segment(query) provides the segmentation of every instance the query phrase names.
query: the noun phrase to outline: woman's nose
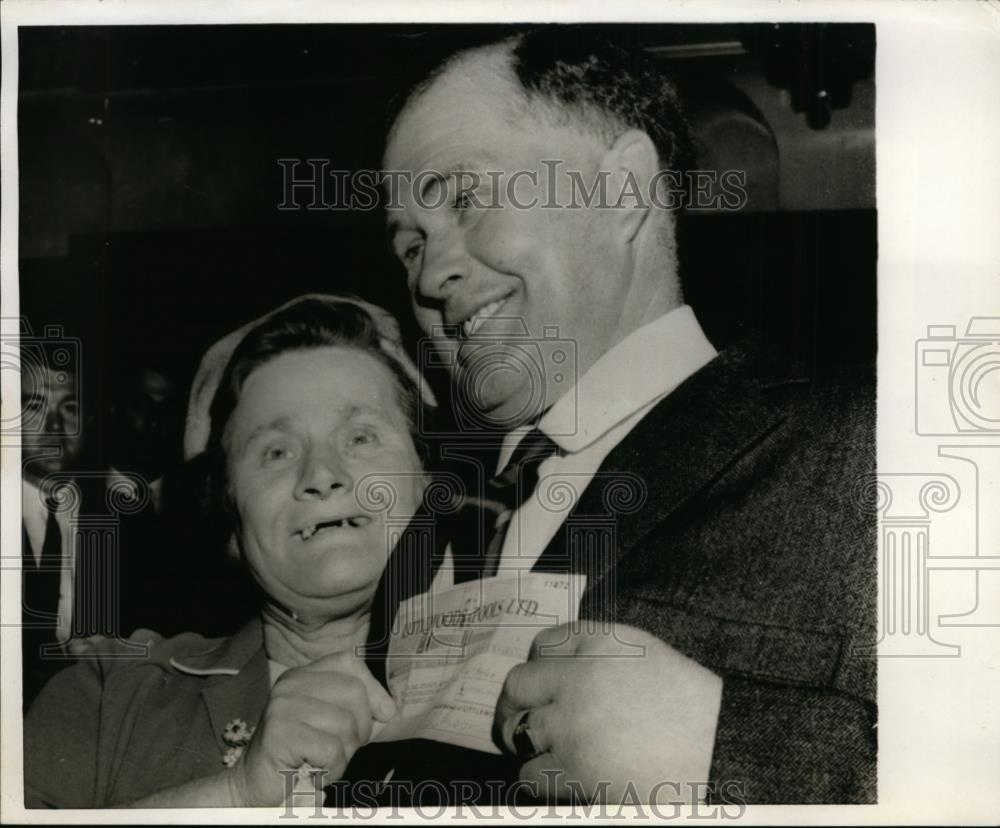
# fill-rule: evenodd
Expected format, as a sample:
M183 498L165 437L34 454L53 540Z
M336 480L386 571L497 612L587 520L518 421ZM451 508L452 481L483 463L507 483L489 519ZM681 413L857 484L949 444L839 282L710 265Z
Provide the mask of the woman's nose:
M352 491L355 484L338 451L332 448L313 448L308 451L295 491L295 496L300 499L325 499L335 492L341 490Z

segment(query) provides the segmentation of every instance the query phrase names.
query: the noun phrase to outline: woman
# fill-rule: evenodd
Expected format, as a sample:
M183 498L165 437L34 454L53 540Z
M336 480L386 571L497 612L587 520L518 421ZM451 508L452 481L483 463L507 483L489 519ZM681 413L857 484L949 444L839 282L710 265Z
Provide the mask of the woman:
M125 642L102 641L92 657L59 674L43 691L25 722L25 798L27 807L280 806L287 792L283 769L309 767L327 771L326 782L339 778L354 752L370 738L374 724L392 718L396 705L355 654L366 641L372 600L394 536L417 510L425 484L415 431L417 407L434 399L399 346L397 326L385 312L356 300L307 295L226 338L207 354L194 387L185 447L189 457L204 448L212 462L219 507L232 517L235 543L266 598L260 616L229 639L211 641L189 633L167 640L150 633ZM149 644L147 655L136 654L136 644Z

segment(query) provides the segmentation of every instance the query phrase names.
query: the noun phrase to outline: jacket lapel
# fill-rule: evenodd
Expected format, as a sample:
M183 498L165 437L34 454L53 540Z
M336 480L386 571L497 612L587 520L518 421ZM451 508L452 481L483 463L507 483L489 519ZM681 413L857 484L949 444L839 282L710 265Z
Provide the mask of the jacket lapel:
M217 646L204 652L170 659L170 666L178 672L194 675L208 676L201 694L209 716L213 733L220 750L224 753L227 747L222 738L223 729L232 719L241 718L250 726L256 725L267 705L270 685L267 660L263 647L263 635L261 622L255 618L234 635Z
M728 349L659 402L609 454L570 514L563 529L601 518L614 520L615 536L613 547L587 561L575 560L570 552L570 567L588 574L588 590L629 551L691 499L724 474L745 453L780 425L786 414L767 389L788 380L774 381L760 375L757 352L742 348ZM552 569L555 557L565 555L566 543L560 532L544 552L535 568Z
M224 727L235 718L243 719L251 727L256 726L267 705L270 686L267 661L264 651L260 650L257 654L236 677L229 679L213 679L208 681L201 694L207 709L216 741L222 753L228 749L222 738Z

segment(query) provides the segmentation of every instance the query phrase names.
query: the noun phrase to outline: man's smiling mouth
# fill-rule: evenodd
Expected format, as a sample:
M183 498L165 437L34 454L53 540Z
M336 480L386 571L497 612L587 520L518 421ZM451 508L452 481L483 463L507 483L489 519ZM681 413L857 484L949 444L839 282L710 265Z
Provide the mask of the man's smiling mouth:
M482 306L470 314L468 318L461 323L460 329L463 338L469 338L476 333L479 328L488 320L496 315L502 309L513 294L513 291Z
M296 531L292 534L305 542L317 535L333 530L360 528L364 527L371 523L371 517L364 515L355 515L334 520L324 521L304 527Z

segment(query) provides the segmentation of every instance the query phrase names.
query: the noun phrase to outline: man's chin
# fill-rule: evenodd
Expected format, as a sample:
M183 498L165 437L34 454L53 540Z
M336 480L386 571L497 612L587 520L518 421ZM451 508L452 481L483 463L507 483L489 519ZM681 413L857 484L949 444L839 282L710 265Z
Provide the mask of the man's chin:
M544 390L534 382L506 383L501 376L494 382L482 382L475 385L465 382L461 390L453 399L456 418L462 428L469 430L488 430L505 432L536 419L545 409Z
M499 433L506 433L521 426L534 421L543 412L540 407L530 407L502 404L490 410L478 412L477 417L481 429Z
M56 474L63 471L66 461L63 457L40 456L38 457L26 457L23 464L24 472L25 476L34 480L40 480L45 477L52 474Z

